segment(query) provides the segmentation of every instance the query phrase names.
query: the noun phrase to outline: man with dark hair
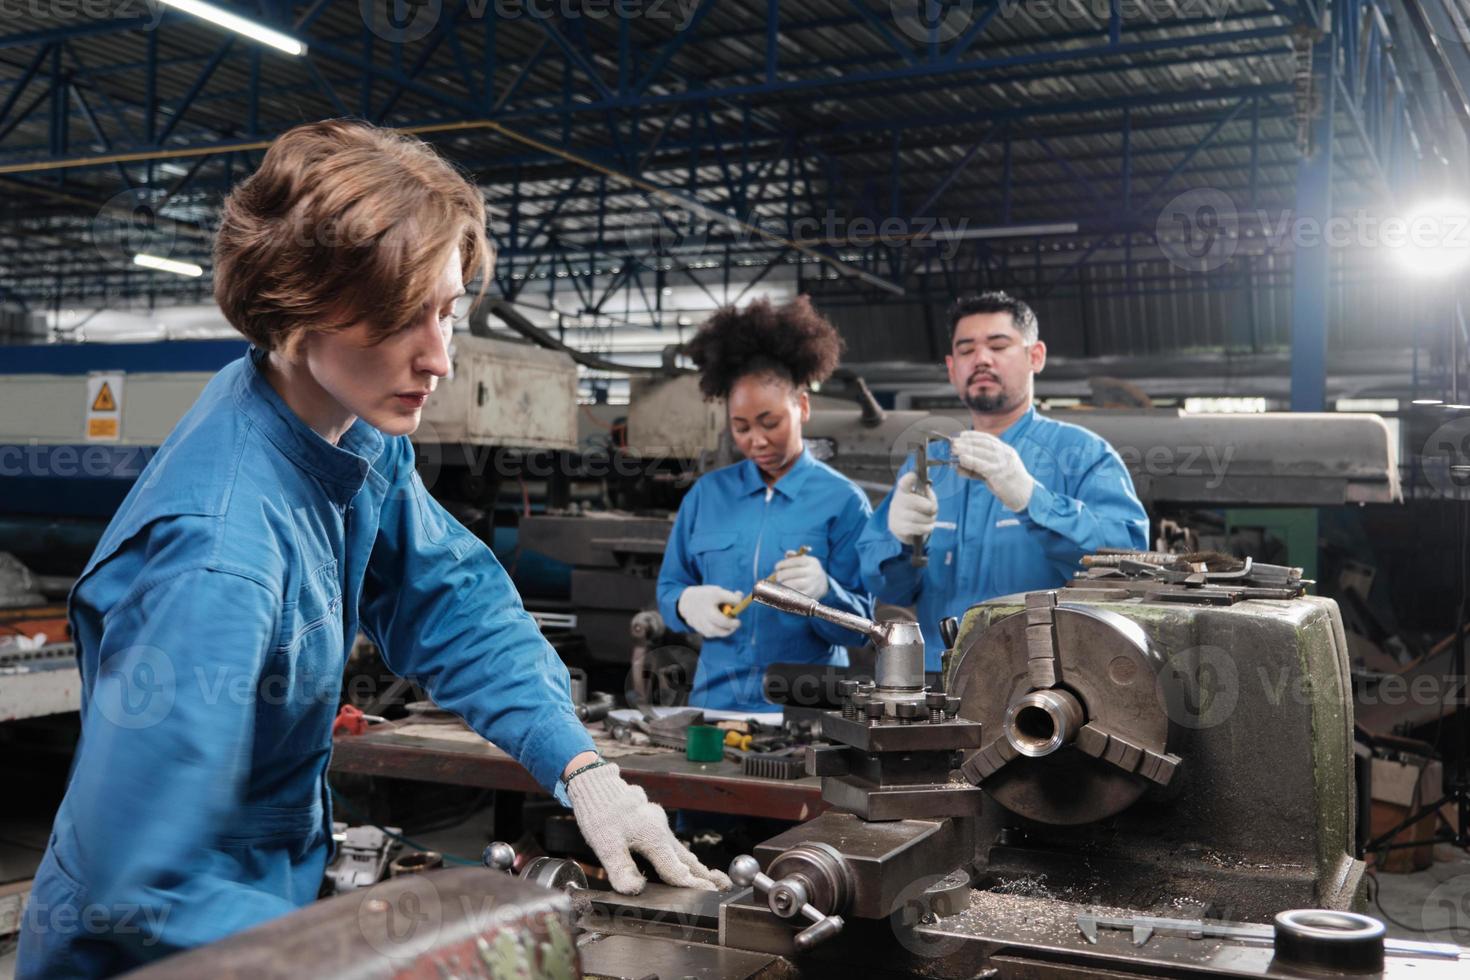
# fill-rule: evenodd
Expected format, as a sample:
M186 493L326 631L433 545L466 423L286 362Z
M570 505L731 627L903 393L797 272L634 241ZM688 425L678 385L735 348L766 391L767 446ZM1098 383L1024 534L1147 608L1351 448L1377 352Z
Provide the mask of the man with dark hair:
M876 510L859 543L865 585L880 601L915 606L926 639L926 669L938 670L943 643L938 634L938 621L994 596L1063 585L1082 556L1102 547L1145 548L1149 522L1121 459L1103 439L1083 428L1039 416L1032 406L1035 374L1044 369L1046 354L1035 314L1027 304L1001 291L960 298L950 309L951 351L945 358L949 379L970 414L972 426L949 441L930 444L930 459L947 463L932 471L932 486L920 492L911 457L902 468L896 488ZM926 548L927 562L914 563L915 548Z

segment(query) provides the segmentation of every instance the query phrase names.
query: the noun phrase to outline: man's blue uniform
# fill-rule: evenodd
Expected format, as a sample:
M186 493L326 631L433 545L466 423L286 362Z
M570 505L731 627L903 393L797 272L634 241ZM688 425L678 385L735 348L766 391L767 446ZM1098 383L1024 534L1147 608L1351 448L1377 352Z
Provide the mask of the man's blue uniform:
M254 352L220 371L162 446L117 512L72 593L70 617L82 677L81 738L69 783L25 913L17 974L21 978L104 977L259 924L315 900L329 854L331 819L326 777L346 655L360 627L378 646L393 671L421 682L433 699L522 762L542 785L557 788L564 764L594 745L570 706L567 672L537 629L492 553L426 494L408 437L387 438L359 419L334 447L301 422L264 379Z
M892 494L875 511L859 542L864 583L879 600L898 605L914 605L926 642L926 669L937 672L944 647L937 628L942 617L959 616L971 605L996 596L1060 586L1071 577L1081 556L1102 547L1146 548L1149 522L1121 458L1103 439L1081 427L1041 417L1031 408L1000 437L1016 450L1036 484L1027 507L1019 514L1004 507L983 480L966 478L947 465L930 470L938 507L937 523L928 543L926 568L913 568L911 544L899 541L888 529L888 510ZM935 442L930 445L931 459L950 459L949 443ZM899 474L910 472L915 462L910 457Z
M870 618L873 601L862 586L856 545L872 511L866 497L854 483L804 450L790 470L768 489L755 463L749 460L701 476L682 501L661 567L657 590L660 612L671 629L689 631L677 612L678 597L689 585L717 585L745 595L789 552L806 545L828 575L829 591L821 600L825 605ZM847 665L846 647L866 644L867 638L820 619L799 617L754 602L739 615L740 629L726 638L704 638L690 703L711 708L757 712L775 710L763 696L764 667L775 662Z

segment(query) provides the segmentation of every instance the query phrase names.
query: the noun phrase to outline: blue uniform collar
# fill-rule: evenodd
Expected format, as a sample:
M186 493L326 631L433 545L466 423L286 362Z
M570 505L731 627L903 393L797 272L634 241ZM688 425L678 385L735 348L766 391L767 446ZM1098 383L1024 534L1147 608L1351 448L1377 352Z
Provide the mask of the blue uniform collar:
M802 452L790 470L777 481L772 488L789 499L795 500L817 462L806 447ZM748 494L765 490L767 486L760 473L758 466L751 460L747 459L740 463L741 493Z
M262 373L261 364L266 352L252 347L247 355L248 363L235 386L233 394L236 406L254 422L283 454L299 467L324 481L347 492L342 499L350 499L362 486L373 464L383 452L386 442L383 435L361 419L357 419L335 447L302 421L279 396Z
M1030 426L1036 418L1036 410L1034 405L1028 407L1027 411L1002 433L1000 437L1003 442L1013 445Z

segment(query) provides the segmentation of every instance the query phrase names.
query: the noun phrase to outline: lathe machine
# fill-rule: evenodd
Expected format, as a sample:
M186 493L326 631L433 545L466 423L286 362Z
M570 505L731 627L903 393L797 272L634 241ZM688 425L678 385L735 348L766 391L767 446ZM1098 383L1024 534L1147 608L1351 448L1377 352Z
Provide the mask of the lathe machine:
M181 976L206 963L212 975L272 975L271 963L331 976L583 975L621 977L921 976L962 978L1411 976L1424 980L1470 974L1470 949L1385 938L1383 924L1360 913L1363 864L1355 858L1351 707L1345 639L1335 603L1303 594L1299 570L1255 564L1220 572L1149 556L1102 556L1064 588L991 600L942 625L948 648L942 689L926 689L918 625L864 621L770 582L756 586L756 599L795 615L818 616L869 635L879 652L871 682L843 681L841 709L823 717L824 746L810 749L806 761L831 809L762 843L730 866L737 890L723 896L651 885L638 897L588 889L576 862L542 857L521 866L505 844L487 848L487 864L519 875L464 869L382 883L360 895L339 897L222 944L162 963L150 976ZM434 928L404 939L408 900ZM311 916L311 929L292 928L292 920ZM289 962L273 951L290 942Z

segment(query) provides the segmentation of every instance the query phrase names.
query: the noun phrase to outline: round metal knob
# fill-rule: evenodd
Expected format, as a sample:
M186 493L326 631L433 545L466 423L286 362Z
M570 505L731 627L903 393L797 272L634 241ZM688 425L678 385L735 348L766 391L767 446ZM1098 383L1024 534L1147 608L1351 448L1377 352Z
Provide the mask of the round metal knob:
M516 857L515 851L510 844L502 841L494 841L485 847L482 856L482 861L485 867L495 870L506 872L512 871Z
M728 870L729 876L735 884L741 887L751 887L757 875L761 873L760 863L751 855L740 855L733 859Z

